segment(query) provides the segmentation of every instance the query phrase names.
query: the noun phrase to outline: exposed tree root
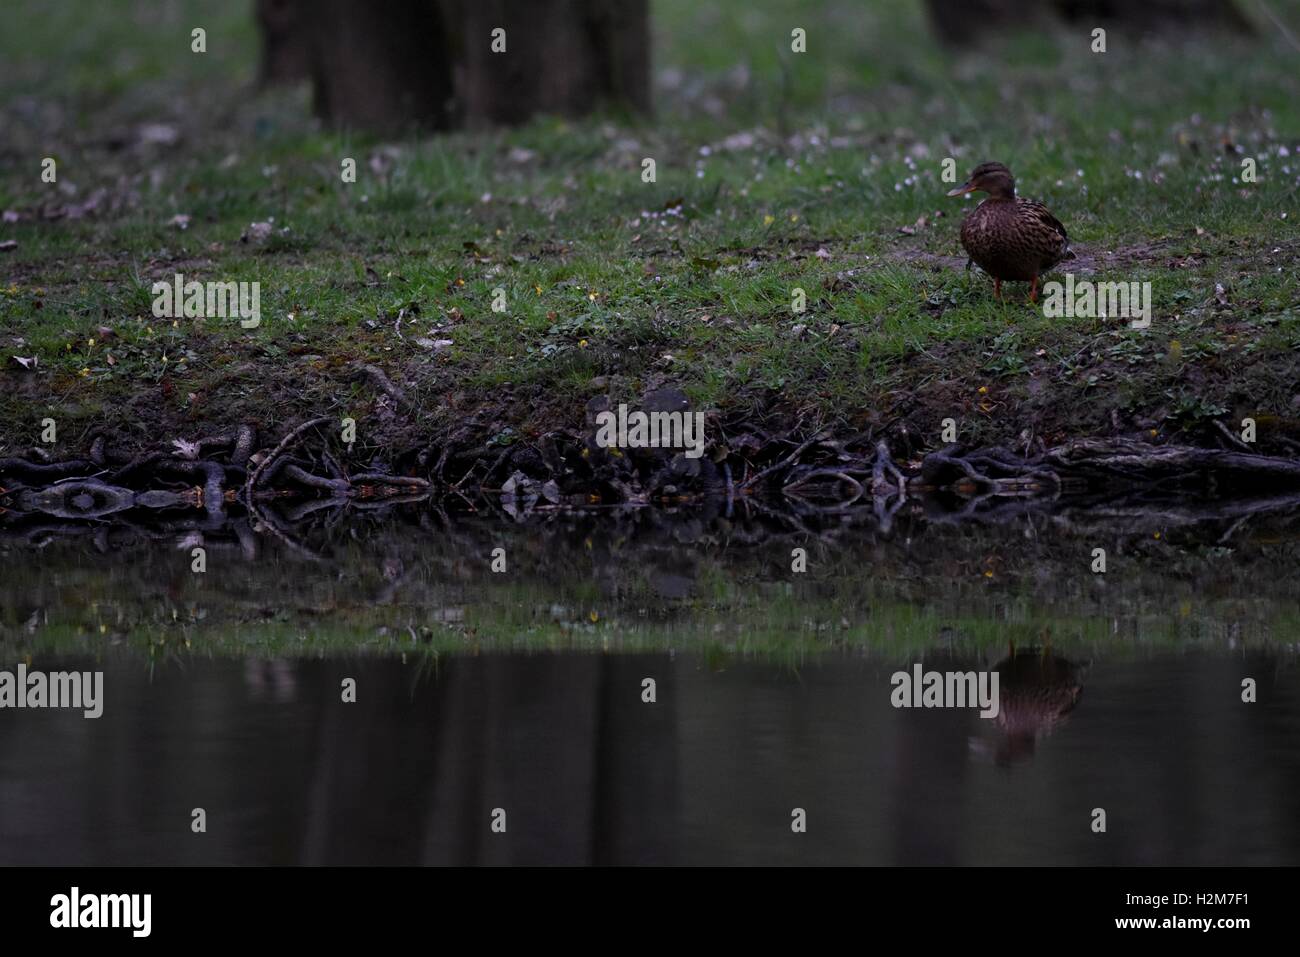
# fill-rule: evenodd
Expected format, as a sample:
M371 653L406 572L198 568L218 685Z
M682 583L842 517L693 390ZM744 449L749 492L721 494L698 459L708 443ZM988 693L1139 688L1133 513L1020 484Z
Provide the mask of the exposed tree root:
M261 461L253 471L249 473L244 486L244 496L246 500L251 500L252 495L264 473L268 468L272 467L283 453L301 439L303 435L311 429L330 421L330 417L319 416L301 424L285 436L272 452Z
M1126 439L1104 441L1089 439L1076 441L1047 452L1041 458L1055 467L1088 475L1102 473L1118 475L1133 480L1183 471L1199 473L1219 473L1235 477L1288 482L1293 487L1300 479L1300 461L1228 450L1178 446L1157 446Z
M399 407L408 412L417 412L417 408L401 389L396 386L382 369L372 364L361 363L356 366L355 375L368 380L376 387L391 398Z

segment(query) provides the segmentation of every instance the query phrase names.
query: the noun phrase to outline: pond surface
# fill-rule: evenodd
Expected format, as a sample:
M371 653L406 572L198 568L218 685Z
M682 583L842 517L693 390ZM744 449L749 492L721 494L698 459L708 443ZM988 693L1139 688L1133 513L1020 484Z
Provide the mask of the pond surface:
M469 863L1300 864L1299 526L1294 515L1260 515L1243 522L1190 522L1168 514L1115 517L1029 514L994 523L954 523L917 512L885 528L857 519L743 521L694 512L544 514L517 524L414 507L385 515L337 515L292 532L237 524L204 533L120 525L9 534L0 545L0 669L103 671L103 717L88 721L76 710L0 708L0 864ZM974 708L895 708L891 676L919 664L936 671L996 671L1001 678L1001 716L984 720ZM206 833L191 831L194 808L205 810ZM1256 702L1242 702L1245 678L1254 679ZM206 571L194 572L194 548L205 549ZM1098 547L1106 551L1106 573L1093 572ZM355 680L355 702L343 702L345 680Z

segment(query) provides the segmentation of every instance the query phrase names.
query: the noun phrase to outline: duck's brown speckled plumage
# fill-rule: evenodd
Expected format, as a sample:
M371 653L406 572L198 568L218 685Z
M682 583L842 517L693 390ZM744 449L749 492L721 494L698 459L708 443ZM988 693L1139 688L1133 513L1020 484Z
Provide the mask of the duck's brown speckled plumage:
M1064 259L1073 258L1066 229L1042 203L1015 196L1014 180L1009 170L1000 163L983 163L973 171L967 183L950 193L954 195L981 189L990 195L965 217L960 230L961 241L971 260L997 281L1025 281L1036 283L1031 295L1035 295L1037 279Z
M1069 250L1068 239L1064 226L1039 202L1018 197L1007 199L989 197L967 216L961 226L961 242L971 259L991 276L1006 281L1030 281L1049 270L1061 261Z

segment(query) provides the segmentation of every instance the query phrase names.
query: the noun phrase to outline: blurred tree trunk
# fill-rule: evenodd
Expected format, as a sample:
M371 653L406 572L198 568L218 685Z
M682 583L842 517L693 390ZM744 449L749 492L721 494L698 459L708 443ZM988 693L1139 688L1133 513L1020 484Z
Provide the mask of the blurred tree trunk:
M650 107L649 29L648 0L390 0L366 6L351 0L257 0L257 18L263 41L261 76L268 83L311 77L317 113L331 124L388 133L410 126L438 129L454 126L521 123L538 112L580 116L603 104L648 111Z
M581 115L602 104L617 104L644 111L650 108L649 69L648 0L454 0L459 50L458 95L467 123L520 123L535 113ZM504 29L506 52L493 52L491 38L495 29Z
M1162 33L1190 29L1222 29L1237 32L1251 32L1251 26L1231 0L1044 0L926 0L932 28L943 43L958 46L976 42L981 35L1005 29L1039 27L1052 18L1083 26L1130 27L1142 32Z
M414 126L439 130L451 126L452 68L446 53L446 31L439 6L429 0L390 0L364 5L353 0L304 0L303 20L310 37L307 50L316 112L323 119L336 126L390 133Z
M262 41L259 80L263 85L299 80L309 76L309 64L307 35L302 26L298 0L256 0L255 17Z

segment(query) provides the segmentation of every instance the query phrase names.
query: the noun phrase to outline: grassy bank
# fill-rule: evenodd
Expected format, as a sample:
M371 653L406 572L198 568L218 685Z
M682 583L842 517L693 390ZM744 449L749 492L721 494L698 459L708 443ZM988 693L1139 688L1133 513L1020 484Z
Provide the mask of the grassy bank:
M1006 38L983 56L952 58L932 43L917 4L718 3L654 0L658 115L653 118L540 119L522 129L380 143L316 128L303 89L253 94L256 35L243 5L209 2L103 4L17 0L0 40L0 209L10 211L0 235L18 246L0 254L0 455L36 443L43 417L57 420L64 453L102 426L129 444L206 433L246 420L273 431L298 416L355 416L366 446L399 445L466 425L509 442L558 426L580 426L585 401L600 391L625 400L667 383L681 386L699 406L732 414L771 413L848 430L905 428L937 444L940 420L951 415L971 442L1139 432L1157 437L1204 431L1211 419L1258 418L1262 447L1300 437L1300 240L1296 232L1300 153L1300 56L1266 28L1258 40L1149 46L1111 30L1105 55L1090 53L1086 34ZM1136 331L1117 319L1050 319L1022 301L995 303L988 278L965 271L956 233L965 202L945 198L940 163L951 156L963 173L985 157L1009 163L1024 194L1045 200L1068 227L1081 258L1071 267L1100 279L1153 284L1152 328ZM249 331L233 320L157 320L151 313L153 281L187 279L260 282L262 325ZM420 411L411 415L353 372L360 361L381 366ZM787 53L793 26L808 30L809 53ZM207 29L208 53L190 53L189 30ZM58 161L58 183L41 183L42 157ZM357 160L357 183L341 182L340 161ZM1255 159L1258 182L1239 183L1244 158ZM807 312L791 312L794 288L807 291ZM657 182L641 181L645 157L656 159ZM505 290L506 311L490 309L496 288ZM272 224L265 239L249 234L253 222ZM1300 21L1300 6L1280 4L1283 16Z

